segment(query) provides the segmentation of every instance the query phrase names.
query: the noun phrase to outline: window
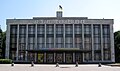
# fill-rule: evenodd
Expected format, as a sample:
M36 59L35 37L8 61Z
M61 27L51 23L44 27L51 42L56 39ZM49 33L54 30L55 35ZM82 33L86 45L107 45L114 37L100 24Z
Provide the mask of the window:
M56 43L63 43L63 38L61 37L57 37L56 39Z
M19 29L20 27L19 32L19 34L24 34L25 36L26 32L26 25L20 25Z
M63 34L63 25L61 24L57 24L56 27L56 34Z
M102 25L103 27L103 35L110 35L110 26L108 25Z
M38 37L37 39L37 43L44 43L44 37Z
M78 37L75 37L75 43L82 43L82 38Z
M44 32L45 28L43 27L46 27L42 24L40 25L38 25L37 28L37 34L44 34L45 30Z
M111 59L110 56L110 51L104 51L104 60L110 60Z
M82 25L80 24L75 24L74 30L75 28L75 34L82 34Z
M56 48L63 48L63 38L61 37L57 37L56 40Z
M72 42L73 44L73 38L71 37L66 37L65 40L65 47L68 48L73 48Z
M17 25L11 25L10 27L10 31L11 33L9 34L17 34Z
M35 25L28 25L28 34L35 34Z
M84 27L84 34L91 34L91 25L87 24L85 24Z
M95 45L94 43L94 50L100 50L101 48L100 47L101 45L96 43Z
M92 60L92 53L86 53L84 54L85 58L86 63L87 62L91 60Z
M94 24L93 27L93 34L96 35L100 35L100 25Z
M73 28L72 24L66 24L65 27L65 33L68 34L72 34L73 32Z
M46 48L54 48L54 38L52 37L48 37L46 43Z
M101 60L101 53L96 53L95 51L94 56L94 60L98 61Z
M65 40L66 43L72 43L73 42L73 38L71 37L66 37Z
M29 37L28 39L28 43L35 43L35 38L33 37Z
M54 32L54 25L52 24L47 24L46 30L47 34L53 34Z
M40 43L38 44L37 45L37 49L45 48L44 43Z

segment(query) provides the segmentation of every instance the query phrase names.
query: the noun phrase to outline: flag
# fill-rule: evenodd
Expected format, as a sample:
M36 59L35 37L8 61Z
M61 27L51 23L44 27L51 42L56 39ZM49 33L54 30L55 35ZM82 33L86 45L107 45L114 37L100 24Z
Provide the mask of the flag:
M62 6L60 5L59 4L59 9L62 10Z

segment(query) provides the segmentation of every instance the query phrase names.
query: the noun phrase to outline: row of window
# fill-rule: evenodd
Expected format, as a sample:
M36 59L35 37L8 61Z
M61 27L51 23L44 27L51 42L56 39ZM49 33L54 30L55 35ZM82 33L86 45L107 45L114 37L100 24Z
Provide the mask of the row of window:
M85 59L85 61L87 62L87 61L92 61L92 53L86 53L84 54L84 59ZM96 61L100 61L102 58L101 58L101 52L94 52L94 60L96 60ZM19 54L18 54L18 60L25 60L25 52L22 51L19 51ZM109 51L104 51L104 57L103 58L104 58L104 60L110 60L111 58L110 58L110 54L109 54L110 52ZM28 53L27 58L28 58L28 60L32 61L31 60L36 60L34 59L35 58L35 53ZM78 60L78 61L81 61L82 60L82 56L81 53L76 53L75 57L76 61ZM58 53L56 54L56 58L59 58L57 59L58 62L58 59L62 58L60 61L63 61L63 53ZM11 51L11 59L16 60L16 51ZM49 62L49 59L51 59L51 56L53 61L53 54L52 53L48 54L46 56L47 57L47 62ZM66 55L66 57L68 56L72 56L71 58L74 57L72 56L73 54L70 53L70 54L67 53ZM38 56L38 59L37 60L39 60L39 56ZM66 61L67 59L69 60L68 58L66 58ZM44 54L41 55L44 56ZM57 57L58 55L59 57ZM42 60L44 60L44 58ZM39 55L39 54L38 54ZM37 57L37 56L36 56ZM81 60L80 59L81 59ZM42 62L43 62L43 61Z
M65 30L66 34L72 34L73 30L73 25L71 24L66 24L65 26ZM47 24L46 28L46 32L49 34L53 34L54 32L54 25L52 24ZM82 25L80 24L75 24L74 30L75 32L75 34L81 34L82 32ZM58 24L57 24L55 30L56 30L56 34L63 34L63 29L64 31L63 26L64 25ZM110 33L110 26L108 25L104 25L102 26L103 32L104 35L109 35ZM84 27L84 33L87 34L91 34L91 25L89 24L85 24ZM37 28L37 33L40 34L44 34L45 30L45 26L43 25L38 25ZM35 34L35 25L28 25L28 34ZM100 25L93 25L93 33L96 34L100 34L101 30L100 32ZM26 34L26 25L20 25L19 28L19 34ZM17 25L11 25L11 29L9 30L11 30L11 34L17 34Z
M71 42L72 43L73 42L73 38L71 37L66 37L65 40L66 43L70 43ZM56 39L56 43L60 43L64 41L63 37L57 37ZM82 43L82 38L80 37L75 37L75 43ZM38 43L44 43L45 40L43 37L38 37L37 40ZM34 43L35 41L35 37L29 37L28 39L28 43ZM20 39L19 37L19 43L26 43L26 38L25 37L21 37ZM102 40L98 37L95 37L93 41L95 42L93 43L100 43L101 41ZM110 43L110 38L106 37L103 38L103 43ZM91 43L91 38L89 37L85 37L84 40L85 43ZM49 37L45 39L47 40L46 42L54 42L54 38L53 37ZM13 36L11 39L11 43L16 43L17 42L17 38L13 38Z

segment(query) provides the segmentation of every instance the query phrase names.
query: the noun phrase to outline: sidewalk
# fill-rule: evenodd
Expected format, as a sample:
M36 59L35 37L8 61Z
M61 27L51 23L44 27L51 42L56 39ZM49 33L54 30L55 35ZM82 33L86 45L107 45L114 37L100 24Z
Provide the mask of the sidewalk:
M31 67L31 64L14 64L16 65L12 67L11 64L0 64L0 71L120 71L120 67L116 67L106 66L102 65L102 67L98 67L98 65L96 64L81 64L77 67L75 67L75 65L71 64L73 65L66 65L68 64L64 65L60 64L59 67L55 67L57 66L54 64L35 64L34 67Z
M117 67L115 66L120 67L120 63L115 63L117 64L107 64L107 66L110 66Z

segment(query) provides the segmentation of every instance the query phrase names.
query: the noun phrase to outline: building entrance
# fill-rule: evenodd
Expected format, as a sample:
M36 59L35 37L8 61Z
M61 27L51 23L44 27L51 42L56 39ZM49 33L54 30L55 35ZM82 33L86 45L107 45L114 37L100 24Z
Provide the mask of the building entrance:
M82 53L76 53L75 56L75 61L79 63L82 63L83 57L82 58Z

